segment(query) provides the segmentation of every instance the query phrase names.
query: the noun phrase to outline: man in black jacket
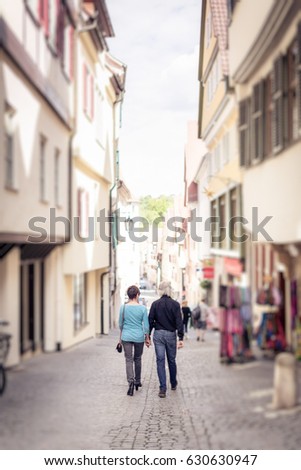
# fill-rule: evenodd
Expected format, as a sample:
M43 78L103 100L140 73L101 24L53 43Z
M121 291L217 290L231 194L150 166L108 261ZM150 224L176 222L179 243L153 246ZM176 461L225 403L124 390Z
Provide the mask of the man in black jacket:
M171 389L176 391L177 385L177 368L176 363L177 341L177 334L179 339L178 348L183 347L183 323L180 304L171 298L171 283L163 281L158 288L161 294L161 298L152 303L149 315L150 334L154 328L153 340L155 347L157 366L157 370L160 386L159 397L164 398L166 395L166 387L165 355L166 353L168 364L170 377Z

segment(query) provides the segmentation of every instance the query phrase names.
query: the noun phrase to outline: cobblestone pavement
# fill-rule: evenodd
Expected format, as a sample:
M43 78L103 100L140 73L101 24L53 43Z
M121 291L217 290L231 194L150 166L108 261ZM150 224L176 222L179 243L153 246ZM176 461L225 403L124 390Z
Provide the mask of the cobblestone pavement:
M8 384L6 392L0 399L0 449L7 449L166 449L301 449L301 405L290 411L272 411L269 407L272 397L273 375L273 361L264 359L259 354L256 361L246 364L220 365L218 354L219 342L219 332L208 332L204 343L196 341L192 330L191 338L185 341L185 347L178 352L178 390L172 392L169 388L166 399L159 399L154 348L146 349L143 356L143 386L132 398L126 395L127 388L123 355L116 353L117 332L113 332L108 336L89 340L65 352L40 355L26 361L22 366L8 372ZM298 367L299 389L301 393L301 367L299 363Z

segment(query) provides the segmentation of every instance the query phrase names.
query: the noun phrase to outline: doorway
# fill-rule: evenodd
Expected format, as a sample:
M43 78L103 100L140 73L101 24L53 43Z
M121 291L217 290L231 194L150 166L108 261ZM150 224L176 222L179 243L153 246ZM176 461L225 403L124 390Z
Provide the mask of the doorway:
M44 267L43 262L39 261L31 262L22 263L20 275L21 279L20 300L20 352L21 356L30 352L34 352L39 349L43 349L44 332Z

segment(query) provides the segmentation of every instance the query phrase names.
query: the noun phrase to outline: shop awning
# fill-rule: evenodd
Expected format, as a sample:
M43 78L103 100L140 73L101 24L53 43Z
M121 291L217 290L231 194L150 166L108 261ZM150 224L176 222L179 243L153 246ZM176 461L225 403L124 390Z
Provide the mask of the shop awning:
M235 276L239 276L242 272L242 265L239 259L233 258L224 258L224 262L225 270L228 274Z

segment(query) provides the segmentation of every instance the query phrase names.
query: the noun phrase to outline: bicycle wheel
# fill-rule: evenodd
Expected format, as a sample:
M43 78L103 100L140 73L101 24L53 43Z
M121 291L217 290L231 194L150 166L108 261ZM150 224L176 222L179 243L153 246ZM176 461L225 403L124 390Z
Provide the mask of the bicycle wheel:
M6 376L4 367L0 363L0 394L1 396L4 392L6 383Z

